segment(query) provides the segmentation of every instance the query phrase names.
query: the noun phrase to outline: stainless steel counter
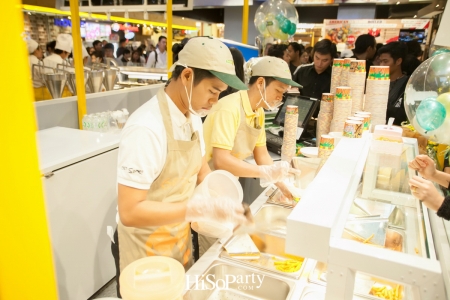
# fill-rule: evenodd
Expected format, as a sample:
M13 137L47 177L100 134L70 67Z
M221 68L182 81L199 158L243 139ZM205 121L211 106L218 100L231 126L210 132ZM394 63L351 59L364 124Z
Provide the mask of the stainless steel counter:
M210 274L216 265L224 264L230 266L224 270L220 270L221 274L237 276L245 271L246 274L258 274L266 276L266 286L264 280L260 287L266 299L274 299L269 292L274 289L279 290L282 295L288 285L290 289L284 299L300 299L306 286L310 285L308 279L309 274L314 268L316 261L308 259L304 261L303 271L298 279L296 280L287 276L280 275L236 263L220 258L220 255L223 249L223 243L227 240L222 240L216 242L190 269L186 274L186 293L183 299L190 299L194 300L205 299L223 299L219 296L227 296L225 295L209 295L204 296L205 293L198 293L194 296L190 297L191 289L195 289L196 280L206 273ZM265 194L273 187L267 187L250 206L253 216L265 204L269 197ZM252 297L244 296L238 299L265 299L256 294ZM324 287L313 285L313 289L320 291L325 291ZM287 285L278 286L281 281ZM213 268L209 267L213 264ZM234 299L232 296L230 299Z

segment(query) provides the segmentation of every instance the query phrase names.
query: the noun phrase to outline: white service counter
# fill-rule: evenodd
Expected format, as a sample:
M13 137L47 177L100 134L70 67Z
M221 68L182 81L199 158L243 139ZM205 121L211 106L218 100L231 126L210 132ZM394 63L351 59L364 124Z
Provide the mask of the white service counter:
M118 146L121 134L115 133L100 133L60 127L55 127L49 129L38 131L37 136L40 168L45 197L58 290L59 299L70 300L86 299L90 297L115 276L114 262L110 248L111 242L106 233L106 226L115 226L115 221L117 200L116 183Z

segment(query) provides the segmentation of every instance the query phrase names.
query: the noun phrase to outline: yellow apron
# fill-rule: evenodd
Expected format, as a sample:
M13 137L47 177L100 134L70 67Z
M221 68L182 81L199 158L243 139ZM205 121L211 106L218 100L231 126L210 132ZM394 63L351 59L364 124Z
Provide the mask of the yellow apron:
M161 173L151 186L147 194L146 201L167 202L186 202L191 197L196 186L198 172L201 167L202 157L198 132L194 132L190 141L181 141L174 138L171 118L165 92L161 88L157 96L166 132L168 147L166 162ZM192 243L189 223L185 222L161 226L155 226L142 228L126 227L119 221L118 230L120 261L120 272L129 264L141 258L149 256L162 256L171 257L183 264L185 268L189 269L193 262L192 257Z
M242 101L243 101L242 93L248 93L245 91L240 91L241 97L241 104L240 108L241 112L240 122L231 152L233 156L241 160L243 160L253 155L253 152L256 146L257 141L262 129L259 127L258 116L253 120L253 126L248 125L246 121L246 115L244 110ZM199 255L201 256L214 244L217 239L215 238L207 237L201 234L198 234L199 246ZM215 170L213 163L213 157L208 163L212 171Z

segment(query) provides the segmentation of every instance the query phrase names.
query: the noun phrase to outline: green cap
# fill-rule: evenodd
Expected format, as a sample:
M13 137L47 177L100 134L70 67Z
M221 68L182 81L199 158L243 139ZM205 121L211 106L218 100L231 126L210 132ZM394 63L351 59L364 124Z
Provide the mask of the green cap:
M272 77L277 80L290 86L302 88L302 86L292 80L291 72L287 63L283 60L279 58L275 57L268 56L260 57L251 68L252 71L250 76Z

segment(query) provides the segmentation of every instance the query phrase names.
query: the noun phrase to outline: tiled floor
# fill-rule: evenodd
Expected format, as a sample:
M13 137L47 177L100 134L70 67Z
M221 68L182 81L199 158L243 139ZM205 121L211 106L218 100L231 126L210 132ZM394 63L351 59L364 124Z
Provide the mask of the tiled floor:
M107 284L95 295L88 300L94 299L98 299L110 297L115 298L117 298L116 285L116 283L115 278L112 280Z

